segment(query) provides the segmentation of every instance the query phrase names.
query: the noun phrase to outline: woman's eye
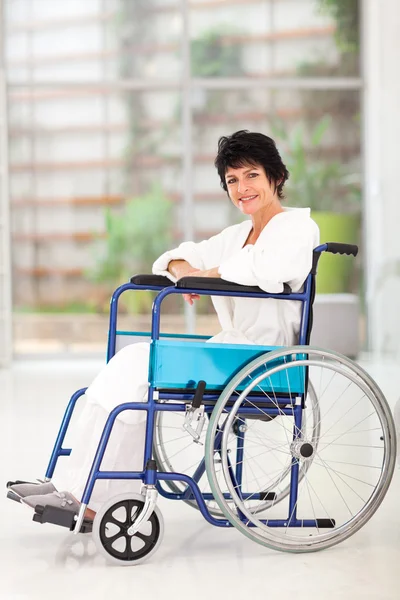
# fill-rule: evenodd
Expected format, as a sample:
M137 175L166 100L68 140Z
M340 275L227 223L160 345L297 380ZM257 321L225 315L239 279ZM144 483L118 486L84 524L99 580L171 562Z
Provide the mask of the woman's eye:
M228 184L232 184L236 181L233 179L231 179L227 181Z
M249 177L252 177L253 178L258 176L258 173L251 173L250 172Z

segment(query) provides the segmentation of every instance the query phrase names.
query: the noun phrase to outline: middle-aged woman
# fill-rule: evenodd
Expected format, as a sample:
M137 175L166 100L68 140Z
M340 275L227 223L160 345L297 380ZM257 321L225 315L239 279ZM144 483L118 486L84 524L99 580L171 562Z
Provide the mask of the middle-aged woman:
M236 208L247 218L241 222L200 243L186 242L160 256L153 265L153 273L166 276L174 281L184 276L214 277L249 286L257 286L270 293L282 293L284 283L289 283L294 293L300 290L312 266L312 252L319 242L319 229L310 216L310 209L282 208L283 188L289 174L272 139L260 133L238 131L232 135L220 138L215 163L223 188ZM77 510L107 416L114 407L122 403L147 401L148 382L149 343L137 343L124 348L113 357L87 389L84 408L75 427L76 440L69 461L69 470L51 482L39 485L22 484L11 487L28 506L49 505ZM292 345L297 342L301 315L300 302L271 299L214 297L213 301L222 329L210 342L273 345ZM142 411L124 411L116 419L103 462L103 470L142 470L146 412ZM115 480L109 481L102 480L96 482L87 513L88 518L111 496L128 491L139 491L140 482ZM183 296L190 305L199 297L194 294Z

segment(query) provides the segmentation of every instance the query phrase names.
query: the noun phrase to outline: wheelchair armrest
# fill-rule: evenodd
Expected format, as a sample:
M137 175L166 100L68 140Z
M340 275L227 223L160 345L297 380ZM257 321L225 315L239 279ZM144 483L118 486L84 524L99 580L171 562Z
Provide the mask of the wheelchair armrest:
M219 278L195 277L186 276L178 280L176 284L176 288L189 288L203 290L205 289L210 290L231 292L254 293L259 293L264 295L268 292L266 292L257 286L246 286L227 281ZM288 295L292 291L289 285L285 283L282 294Z
M171 280L166 277L158 275L148 274L138 274L131 277L130 282L136 285L146 287L144 288L151 287L162 287L162 288L174 286L174 284Z

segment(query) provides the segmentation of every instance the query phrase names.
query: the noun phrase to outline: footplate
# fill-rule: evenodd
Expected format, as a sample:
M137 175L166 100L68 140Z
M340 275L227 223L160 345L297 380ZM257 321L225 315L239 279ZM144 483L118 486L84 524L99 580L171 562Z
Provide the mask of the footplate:
M19 496L10 490L10 491L7 492L7 498L17 502L20 503L21 499Z
M13 481L8 481L6 485L7 488L11 487L13 485L23 484L38 485L41 483L44 483L44 481L40 480L36 481L38 482L33 482L22 480L17 480Z
M46 506L37 505L35 508L35 512L32 520L41 523L50 523L64 527L67 527L70 531L74 530L77 514L76 512L66 510L62 508L54 507L46 505ZM85 518L80 529L80 533L89 533L92 531L93 521Z

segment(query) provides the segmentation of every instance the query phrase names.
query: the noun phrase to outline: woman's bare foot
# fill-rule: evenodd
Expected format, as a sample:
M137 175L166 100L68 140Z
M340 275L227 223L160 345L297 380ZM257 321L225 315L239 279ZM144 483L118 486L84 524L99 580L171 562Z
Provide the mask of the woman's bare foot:
M87 508L85 512L85 517L91 520L95 520L94 519L96 515L96 512L88 508Z
M85 518L92 520L94 520L95 516L96 516L96 512L89 508L86 508L85 514ZM78 504L80 504L80 503L71 493L71 495Z

